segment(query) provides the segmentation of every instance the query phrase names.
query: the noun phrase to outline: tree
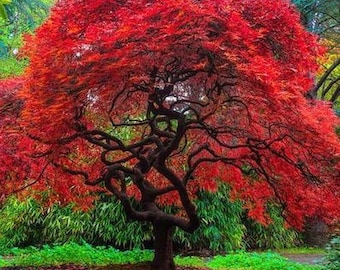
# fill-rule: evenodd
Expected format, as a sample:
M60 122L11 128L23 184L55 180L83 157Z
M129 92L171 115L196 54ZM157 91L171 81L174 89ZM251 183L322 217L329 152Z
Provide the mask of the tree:
M26 171L26 185L30 183L38 190L47 185L49 197L70 202L75 196L83 206L89 206L74 195L90 196L91 192L82 187L80 183L107 189L120 200L128 216L132 219L151 222L154 229L155 255L152 265L157 269L174 269L172 250L172 234L175 226L192 233L200 224L193 201L198 190L215 191L217 178L230 184L233 199L242 199L249 216L263 223L271 222L266 212L267 203L281 205L283 215L291 226L302 228L304 216L319 216L330 222L338 219L339 187L337 182L339 174L339 140L334 131L338 121L326 103L306 100L304 96L312 85L311 76L317 69L316 58L322 50L312 35L306 32L299 23L299 14L285 1L268 0L250 1L212 0L132 1L58 1L49 19L27 41L26 51L31 61L24 78L24 83L17 96L24 104L20 114L21 136L30 142L28 152L34 152L36 167ZM17 179L11 175L20 166L9 166L3 181L9 184ZM159 205L174 205L178 210L175 215L162 211ZM138 207L133 207L132 200L139 201ZM16 150L18 161L22 154Z
M13 0L8 4L4 5L3 9L6 15L6 19L0 16L0 56L1 60L0 71L0 78L9 77L15 75L22 74L23 70L27 63L26 59L21 58L21 48L23 44L23 36L28 33L32 33L35 28L42 23L43 20L47 17L49 9L51 5L51 0ZM1 0L0 2L0 11L1 9Z
M318 34L322 36L328 36L337 31L340 22L338 18L339 8L337 1L333 0L326 1L314 0L295 0L291 1L296 5L299 10L300 10L303 24L307 27L309 31Z
M39 24L42 18L45 18L49 10L52 0L30 0L32 1L26 0L2 0L6 6L4 6L5 12L11 24L20 20L26 24L27 28L32 29L38 24ZM0 3L1 5L1 0Z
M329 51L329 55L328 59L322 61L324 69L320 77L315 84L315 85L308 93L309 98L319 98L323 100L328 100L334 103L334 107L338 110L340 100L339 99L340 95L339 74L339 65L340 61L338 56L339 52L337 44L339 43L339 30L340 22L338 18L339 10L338 2L333 0L326 1L314 0L294 0L293 2L300 10L303 23L308 30L318 35L323 40Z

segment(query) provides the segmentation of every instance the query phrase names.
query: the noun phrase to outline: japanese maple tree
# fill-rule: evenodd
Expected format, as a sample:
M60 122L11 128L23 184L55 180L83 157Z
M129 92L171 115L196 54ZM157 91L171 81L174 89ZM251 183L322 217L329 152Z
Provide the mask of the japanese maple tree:
M306 32L299 23L299 15L287 1L267 0L222 0L116 1L100 0L94 1L73 0L57 2L48 21L37 30L35 35L28 38L26 50L31 60L18 96L25 102L21 109L20 124L23 131L34 144L33 151L45 170L39 183L47 183L52 195L70 201L86 190L80 187L82 181L91 186L105 187L120 200L128 216L133 219L151 222L154 228L155 244L155 257L152 264L156 269L174 269L172 250L172 233L175 226L192 233L200 224L193 201L198 190L216 191L216 181L224 181L230 184L233 198L243 200L249 216L263 223L270 222L265 210L268 201L282 206L282 214L290 225L301 229L306 216L319 216L330 222L340 217L336 207L339 203L339 141L333 129L339 123L327 103L305 100L305 94L312 86L312 75L317 69L316 58L322 51L314 36ZM162 211L160 205L174 205L178 210L175 215ZM132 198L140 202L138 208L133 207ZM38 170L34 169L35 177L39 177Z

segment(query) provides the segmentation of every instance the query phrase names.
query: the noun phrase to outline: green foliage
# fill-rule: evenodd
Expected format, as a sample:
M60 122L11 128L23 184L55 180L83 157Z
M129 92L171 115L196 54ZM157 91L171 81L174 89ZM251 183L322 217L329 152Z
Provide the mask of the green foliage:
M41 248L31 247L23 249L15 248L5 251L1 251L0 256L0 267L5 267L16 266L23 267L32 266L36 267L43 266L54 266L66 264L70 264L92 266L101 266L115 264L133 264L150 261L153 256L153 252L149 250L144 250L118 251L117 249L104 247L94 247L85 243L81 244L69 243L59 246L52 246L46 245ZM196 267L207 267L218 270L235 269L258 269L269 270L273 269L306 270L316 270L322 268L319 266L312 266L295 263L284 258L277 254L269 252L267 253L248 253L242 252L222 256L218 256L208 259L204 259L196 257L185 257L175 256L176 265Z
M320 266L313 266L305 265L293 262L286 259L275 253L268 252L266 253L246 253L242 252L223 256L217 256L215 257L206 265L212 269L221 270L230 269L234 269L271 270L275 270L279 269L284 270L284 269L295 270L305 270L320 269Z
M16 56L17 53L19 53L19 49L22 45L22 35L20 34L17 35L11 32L12 31L11 26L1 27L1 18L0 21L0 63L1 61L0 68L0 79L11 77L19 75L23 73L25 67L28 63L27 59L21 59Z
M13 0L10 2L3 0L0 3L0 13L5 12L6 18L0 16L0 59L1 63L0 68L0 79L19 75L23 73L23 69L28 63L27 59L21 59L17 56L20 52L23 42L22 36L26 33L31 33L37 26L41 24L48 14L49 8L54 1L50 0ZM4 6L1 4L7 4Z
M334 0L321 1L319 0L294 0L292 1L301 12L302 20L306 27L311 31L318 34L325 35L329 35L330 32L336 32L339 25L339 20L337 20L339 9L338 1Z
M53 4L54 0L12 0L10 4L5 6L11 24L15 24L18 26L22 26L27 27L32 30L43 21L46 17L49 11L50 6Z
M128 220L120 203L113 197L104 197L102 201L97 202L94 209L88 214L91 214L91 221L87 223L87 234L85 238L88 242L97 244L104 243L109 243L115 246L127 248L141 248L145 240L150 240L152 236L152 231L148 223Z
M306 247L300 246L302 247L297 247L281 249L278 249L275 251L281 254L293 254L297 255L300 254L307 255L305 254L314 255L312 254L321 255L319 254L323 255L325 253L324 249L320 248L310 247Z
M84 241L98 245L107 244L122 248L141 248L145 240L150 240L152 235L150 227L145 223L133 221L128 221L121 205L112 197L106 197L102 200L98 201L93 209L87 212L79 211L75 211L71 205L67 207L63 207L55 205L46 210L32 199L21 202L14 198L10 198L0 211L0 246L8 248L17 246L22 247L30 245L57 244L62 244L68 242L82 243Z
M32 199L29 199L24 202L19 201L13 197L8 200L8 201L0 210L0 246L3 248L8 248L16 246L24 246L28 245L32 243L38 243L42 241L41 227L43 222L42 207L38 204Z
M321 68L322 66L322 72L317 80L317 88L313 94L314 95L323 100L327 100L332 102L335 110L339 111L340 106L339 83L339 77L340 71L339 62L339 31L338 31L340 24L338 19L339 9L339 1L335 0L319 1L321 0L293 0L293 2L300 11L302 20L303 23L308 30L319 35L322 39L322 44L328 47L328 60L322 59ZM330 67L337 63L339 65L332 70L329 69L330 73L326 72ZM328 75L323 78L327 73Z
M299 234L295 230L291 229L287 229L284 224L284 220L280 214L280 208L273 205L268 205L268 209L270 216L273 222L267 226L261 224L246 217L244 218L243 222L247 229L247 231L244 238L247 248L252 249L280 249L294 247L300 243Z
M340 269L340 236L335 236L337 237L332 238L326 248L326 253L324 269L331 270L336 270Z
M201 267L205 267L205 263L203 258L196 257L192 256L183 257L179 256L177 256L173 259L175 260L175 264L181 266Z
M52 266L65 264L88 265L94 265L125 264L130 263L130 264L147 261L151 261L153 254L150 250L145 250L119 251L113 248L99 247L94 247L88 244L83 244L81 245L73 243L69 243L61 246L50 246L46 245L39 249L34 247L30 247L25 249L19 249L15 248L1 254L3 256L15 256L10 260L0 259L0 267L11 266Z
M188 249L201 250L207 248L214 252L238 250L246 248L251 249L278 249L294 247L300 243L299 235L295 230L286 228L284 224L284 220L280 214L280 209L272 205L267 206L273 223L266 226L248 218L242 209L241 202L231 202L229 199L229 187L225 184L220 184L218 192L214 193L202 192L199 197L196 203L197 208L201 221L201 226L192 235L181 230L176 231L175 240L183 245Z
M5 6L6 4L10 4L11 2L11 0L0 0L0 18L4 18L2 19L7 20L8 18L7 11L6 13Z
M231 202L229 199L229 189L227 185L221 183L218 192L215 193L203 192L199 195L199 199L196 201L197 211L201 220L201 225L193 234L187 233L182 230L177 230L174 238L177 242L182 244L187 249L201 250L209 248L213 252L237 250L243 247L242 239L245 231L245 228L241 221L242 211L242 205L238 202Z
M0 58L1 63L0 68L0 79L17 76L22 74L24 69L29 61L25 60L26 59L19 60L13 57L8 57L10 58L4 58L2 59Z
M103 196L89 212L75 211L71 204L65 208L55 204L46 210L31 198L24 201L19 201L13 197L9 199L0 211L0 246L8 248L17 246L24 247L29 245L60 244L71 242L80 243L84 241L96 245L110 245L125 249L142 248L145 242L152 240L152 230L149 224L128 220L120 203L113 196ZM192 234L186 233L181 230L176 231L174 240L186 250L201 250L208 249L215 252L236 250L246 248L263 248L279 249L293 246L297 243L298 235L294 231L285 229L277 208L270 209L274 223L266 227L246 218L242 219L243 214L242 205L238 202L229 202L229 190L226 184L221 184L219 191L215 193L201 192L196 203L198 212L202 222L200 227Z

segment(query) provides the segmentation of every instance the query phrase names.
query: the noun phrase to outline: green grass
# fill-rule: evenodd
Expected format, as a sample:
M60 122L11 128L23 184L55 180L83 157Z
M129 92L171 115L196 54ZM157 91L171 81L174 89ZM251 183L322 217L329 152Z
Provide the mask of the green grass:
M0 251L0 267L17 266L25 267L30 266L53 266L67 264L94 266L101 266L113 264L133 264L143 262L151 261L153 256L153 252L149 250L142 250L120 251L114 248L100 247L94 247L88 244L79 245L72 243L59 246L43 246L42 248L30 247L22 249L14 248ZM313 270L322 269L321 266L313 266L301 264L290 261L276 253L269 252L261 253L253 253L239 252L222 256L216 256L212 258L186 257L175 256L176 265L198 267L203 267L214 270L239 270L243 269L252 270L260 269L265 270L283 269L292 270Z
M140 262L149 261L152 259L153 255L152 251L148 250L119 251L113 248L99 247L93 247L87 244L81 245L71 243L60 246L44 246L40 249L33 247L22 249L15 248L2 252L0 259L0 267L11 266L49 266L66 264L89 265L95 265L100 266L100 265L136 263Z
M297 247L295 248L291 248L275 250L276 253L285 254L319 254L323 255L325 254L325 250L320 248L306 247Z
M239 253L231 254L223 256L218 256L214 257L211 261L207 263L208 267L214 270L234 270L238 269L257 270L277 270L281 269L294 270L313 270L322 269L321 266L314 266L303 264L296 263L289 260L283 257L276 253L269 252L263 253L249 253L241 252Z
M207 267L205 261L206 263L206 260L202 258L196 257L191 256L185 257L176 256L175 259L175 264L181 266L201 267Z

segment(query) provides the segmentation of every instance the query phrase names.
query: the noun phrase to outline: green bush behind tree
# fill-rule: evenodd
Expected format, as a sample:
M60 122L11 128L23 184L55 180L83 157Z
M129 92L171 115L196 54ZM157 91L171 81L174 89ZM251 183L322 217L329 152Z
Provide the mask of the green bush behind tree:
M95 245L109 245L123 249L144 248L152 239L152 231L148 223L135 222L127 219L122 207L113 196L104 195L95 204L93 208L86 212L77 210L71 205L64 207L56 204L46 209L31 197L23 202L12 196L0 210L0 246L4 248L35 246L41 246L47 244L61 244L69 242L81 243L85 242ZM185 233L179 230L175 234L174 240L181 250L200 250L208 249L213 252L229 251L241 249L268 248L277 249L295 246L299 241L299 235L295 231L285 228L283 219L279 214L279 210L273 206L269 207L273 223L266 227L246 217L240 202L230 202L227 184L222 184L221 189L215 193L201 192L196 203L202 222L200 228L192 234Z

